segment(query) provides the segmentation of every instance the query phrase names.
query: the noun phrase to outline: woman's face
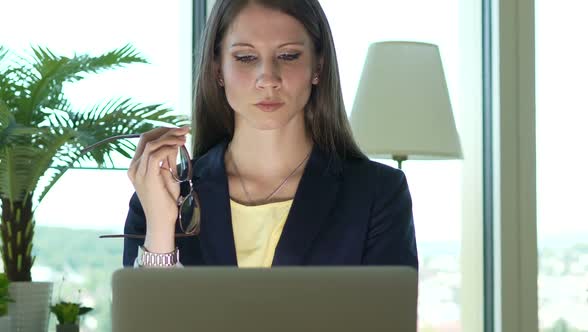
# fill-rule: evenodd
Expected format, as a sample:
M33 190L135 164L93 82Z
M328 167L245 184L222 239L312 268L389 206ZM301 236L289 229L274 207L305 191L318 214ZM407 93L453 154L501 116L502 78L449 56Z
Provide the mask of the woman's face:
M281 12L253 4L246 7L240 12L229 27L225 36L221 43L221 59L219 75L223 83L228 102L235 112L235 127L247 125L257 129L265 130L281 128L296 121L304 121L304 110L310 95L312 85L319 82L312 79L317 70L312 40L303 25L294 18Z

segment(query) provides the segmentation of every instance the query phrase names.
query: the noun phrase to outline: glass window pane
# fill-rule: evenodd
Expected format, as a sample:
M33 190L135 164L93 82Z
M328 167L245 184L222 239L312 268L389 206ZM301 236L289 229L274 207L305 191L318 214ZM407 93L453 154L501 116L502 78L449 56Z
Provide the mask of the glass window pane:
M588 74L588 46L585 42L588 23L585 17L588 10L588 2L580 0L564 0L558 1L536 0L536 119L537 205L539 265L538 285L539 309L539 325L541 331L588 331L588 212L586 208L586 190L588 183L586 143L588 139L588 116L585 98L587 90L586 78Z
M479 94L473 86L465 87L460 84L460 79L466 77L462 45L478 43L482 34L472 42L464 43L465 35L460 24L468 20L459 18L463 13L463 3L458 0L435 1L425 0L408 1L392 0L385 1L369 0L358 2L343 2L336 0L320 0L328 17L334 36L342 83L345 104L350 115L356 90L369 44L376 41L391 40L428 42L439 45L458 129L465 112L481 112L481 107L477 109L459 110L459 104L464 97ZM466 208L463 204L462 184L464 180L463 162L459 160L435 161L409 160L401 165L406 174L413 198L413 207L420 262L419 299L419 331L462 331L461 306L462 273L467 266L461 266L462 212ZM391 165L396 167L396 163L390 160L377 160ZM481 215L479 220L472 220L481 227ZM481 195L470 199L481 201ZM461 140L471 139L462 135ZM468 180L474 182L481 179Z
M91 1L58 0L50 1L21 0L3 2L0 31L9 33L0 33L0 44L20 54L30 53L30 45L47 47L58 55L72 56L74 52L98 55L130 43L148 60L150 64L137 64L90 76L83 81L65 86L65 92L76 109L83 110L111 98L130 97L141 104L161 103L183 114L190 114L191 107L192 67L192 19L191 1L165 1L113 0ZM51 190L36 212L36 226L33 252L37 257L33 270L33 281L54 280L54 299L79 300L95 308L82 321L82 331L110 331L110 280L112 272L122 266L122 239L98 239L98 235L122 232L133 188L124 170L129 160L122 160L116 164L122 170L110 171L87 169L76 169L68 171ZM49 331L54 331L56 323L52 315Z

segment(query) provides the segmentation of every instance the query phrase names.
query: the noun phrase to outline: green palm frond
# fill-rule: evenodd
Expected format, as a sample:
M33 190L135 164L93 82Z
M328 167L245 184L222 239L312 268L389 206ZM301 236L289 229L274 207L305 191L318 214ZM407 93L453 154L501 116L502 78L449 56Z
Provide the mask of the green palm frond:
M95 57L87 55L75 55L71 58L64 56L58 56L46 48L39 47L33 48L32 60L26 64L31 69L27 71L19 70L26 75L18 77L18 81L25 82L28 88L25 92L27 94L26 103L19 107L17 118L21 121L34 125L38 125L45 118L39 113L43 108L56 109L63 98L62 92L64 83L78 81L82 79L88 74L96 73L134 63L147 63L146 59L140 56L136 50L130 45L126 45L120 48Z
M147 63L146 59L139 54L130 44L97 56L92 56L85 54L76 54L72 57L57 55L47 48L39 47L32 47L32 56L28 59L22 58L2 67L0 74L0 143L4 179L0 188L0 195L9 196L14 199L33 193L39 183L39 179L48 173L49 181L47 186L42 188L41 198L63 174L65 170L77 162L82 147L113 135L148 131L155 126L170 123L174 125L187 124L187 119L171 115L171 110L161 105L143 105L133 102L129 99L115 99L95 106L87 112L75 112L63 91L63 83L79 81L89 74L134 63ZM132 155L133 144L122 141L103 148L84 158L96 161L101 166L111 159L110 153L116 152L128 157ZM28 181L23 177L15 177L15 166L29 173ZM8 59L8 50L0 45L0 61ZM35 160L34 164L30 164L30 160Z
M74 163L66 166L60 166L54 167L50 169L44 174L43 179L47 179L47 184L43 188L39 188L41 191L38 197L36 197L36 201L41 202L49 191ZM32 210L35 211L36 207ZM37 203L37 207L39 206Z
M47 133L47 129L26 127L18 124L3 102L0 100L0 196L12 200L23 200L28 194L32 192L30 182L34 180L35 178L31 171L34 161L38 160L39 155L45 153L41 146L32 143L37 142Z
M27 139L43 133L44 131L43 129L23 126L17 123L16 120L4 102L0 99L0 147L5 147L15 143L19 140L24 140L26 141L22 144L26 143Z
M147 59L141 56L138 51L128 44L120 48L109 52L97 57L85 57L85 59L82 63L83 72L88 73L97 73L103 70L109 69L113 69L116 67L121 67L125 65L137 63L148 63ZM84 55L78 58L84 59Z
M73 128L73 124L71 120L71 116L70 116L73 112L72 108L68 100L64 99L59 108L47 109L47 114L45 120L48 122L44 125L48 125L53 128Z
M24 84L26 83L26 79L19 68L11 67L6 68L2 67L0 70L0 102L3 102L11 111L17 109L23 101L19 96L23 96L27 94Z
M98 73L102 71L134 63L147 63L146 59L140 56L132 46L127 44L121 48L111 51L99 56L95 57L87 55L75 55L71 58L63 56L57 56L48 49L39 47L33 49L34 56L32 65L36 70L39 76L59 84L66 82L74 82L83 79L85 74Z
M151 105L143 105L133 102L129 99L112 99L103 104L96 105L87 112L70 114L74 127L78 132L78 141L85 146L89 145L112 136L130 134L142 133L156 126L168 125L181 126L186 125L190 122L187 117L172 115L170 109L159 104ZM130 158L135 146L127 141L121 140L113 142L109 146L98 147L83 159L96 161L100 167L105 166L110 152L115 151Z
M32 244L32 235L25 239L16 239L9 230L19 228L28 229L31 235L34 224L32 214L50 190L68 169L80 162L80 158L96 162L102 166L112 164L112 154L119 153L129 158L133 153L134 145L128 141L120 141L99 148L83 157L80 153L84 147L111 136L133 133L141 133L162 125L182 126L189 123L186 117L173 115L172 110L160 104L144 105L125 98L114 99L98 104L87 110L75 110L63 90L64 84L79 81L88 75L134 63L147 63L131 45L127 45L98 56L75 54L71 57L57 55L47 48L34 47L29 58L15 56L0 45L0 196L3 206L11 206L9 210L3 210L0 231L2 237L0 253L10 280L27 281L31 280L30 269L34 261L30 251ZM21 268L23 263L14 259L15 255L7 255L6 248L15 248L21 241L26 241L17 254L24 258L27 267Z
M14 118L11 113L8 107L4 101L0 99L0 136L2 132L2 131L9 127L12 122L14 122Z
M23 137L17 146L36 146L34 158L31 150L22 158L33 158L35 164L29 166L29 177L27 182L20 181L12 184L11 193L33 193L36 189L40 189L38 203L65 172L69 168L79 162L81 149L85 146L114 135L145 132L156 126L167 124L178 126L188 124L188 118L173 115L170 109L160 104L152 105L144 105L122 98L110 100L96 105L87 111L75 112L63 90L63 84L83 79L88 74L133 63L145 63L147 62L130 44L96 57L85 55L75 55L71 58L56 55L47 48L37 47L33 48L33 58L23 64L10 67L0 74L0 143L4 145ZM131 142L121 140L110 145L102 147L83 157L84 160L94 161L101 167L114 167L111 154L115 152L130 158L135 147ZM40 183L47 183L43 188L36 188ZM40 181L41 177L48 181Z
M28 146L16 146L12 147L4 146L0 148L0 196L11 201L22 201L30 194L24 188L30 181L31 174L29 172L33 164L35 159L39 154L39 148Z
M5 47L0 45L0 64L9 52Z
M34 165L29 168L30 176L29 181L24 189L28 192L34 192L36 188L43 190L37 201L40 203L46 194L63 174L72 166L79 156L79 150L76 155L76 149L72 149L68 143L76 138L77 133L74 129L68 128L61 128L61 133L57 134L44 135L43 140L38 142L38 146L42 146L42 151L37 154ZM51 180L46 184L44 188L38 188L39 180L47 173L55 173L56 169L58 173L49 175Z

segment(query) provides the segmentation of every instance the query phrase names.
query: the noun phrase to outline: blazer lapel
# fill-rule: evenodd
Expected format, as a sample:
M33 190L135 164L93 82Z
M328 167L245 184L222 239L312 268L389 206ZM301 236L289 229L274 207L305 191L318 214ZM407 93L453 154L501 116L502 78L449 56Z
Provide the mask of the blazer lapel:
M194 164L194 188L199 196L201 207L201 215L200 246L203 259L206 265L237 265L237 261L230 210L228 183L224 162L224 154L228 141L223 141L212 148Z
M286 265L302 265L306 256L315 238L321 229L334 205L340 183L341 169L341 162L335 158L330 158L315 145L300 182L274 255L273 266Z

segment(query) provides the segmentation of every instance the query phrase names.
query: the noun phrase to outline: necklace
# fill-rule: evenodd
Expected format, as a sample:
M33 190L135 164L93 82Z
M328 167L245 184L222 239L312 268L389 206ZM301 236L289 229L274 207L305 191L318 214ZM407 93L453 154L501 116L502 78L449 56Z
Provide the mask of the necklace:
M267 203L286 183L291 177L304 163L310 156L312 149L306 156L290 174L284 178L281 182L266 198L261 201L261 205ZM253 205L253 201L249 193L246 188L245 184L241 176L236 163L231 148L230 158L236 173L241 185L242 189L246 196L248 201L248 205Z

